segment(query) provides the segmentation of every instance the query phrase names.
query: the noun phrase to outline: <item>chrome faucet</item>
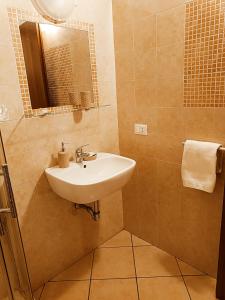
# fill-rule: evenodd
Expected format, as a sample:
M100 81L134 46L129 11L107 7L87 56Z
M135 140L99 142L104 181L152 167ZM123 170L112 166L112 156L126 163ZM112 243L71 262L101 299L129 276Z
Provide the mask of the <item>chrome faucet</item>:
M85 147L89 145L90 144L86 144L84 145L83 145L77 148L75 152L76 162L77 163L83 163L84 159L88 157L89 155L89 153L88 152L84 152L83 149Z

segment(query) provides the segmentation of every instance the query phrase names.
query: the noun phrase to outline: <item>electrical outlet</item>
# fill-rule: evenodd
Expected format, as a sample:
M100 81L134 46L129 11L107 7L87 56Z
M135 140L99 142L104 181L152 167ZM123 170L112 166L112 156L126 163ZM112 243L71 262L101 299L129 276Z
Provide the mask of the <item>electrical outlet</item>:
M134 130L135 134L140 135L148 135L148 129L147 124L135 124L134 126Z

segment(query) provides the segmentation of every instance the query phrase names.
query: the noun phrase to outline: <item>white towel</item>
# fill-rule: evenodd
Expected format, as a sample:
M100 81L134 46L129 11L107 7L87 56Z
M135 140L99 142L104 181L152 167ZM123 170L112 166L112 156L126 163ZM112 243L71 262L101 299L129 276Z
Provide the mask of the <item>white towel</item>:
M221 145L216 143L204 142L189 140L185 141L182 165L182 175L183 185L186 187L192 188L204 191L212 194L215 188L216 180L217 151Z

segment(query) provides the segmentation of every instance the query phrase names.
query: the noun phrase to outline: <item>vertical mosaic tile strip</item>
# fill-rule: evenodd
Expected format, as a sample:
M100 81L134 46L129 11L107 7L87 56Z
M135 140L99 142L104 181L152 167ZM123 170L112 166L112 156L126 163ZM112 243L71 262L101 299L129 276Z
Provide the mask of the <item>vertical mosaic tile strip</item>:
M225 107L225 46L224 42L225 38L225 0L196 0L187 2L186 3L185 39L184 70L184 107Z
M22 45L19 28L20 22L23 21L38 22L48 24L52 24L44 19L43 17L36 13L31 13L20 9L12 8L8 8L8 14L11 33L12 39L15 55L20 87L22 99L23 100L24 112L25 117L28 118L39 116L42 110L43 109L32 109L29 91L29 89L26 71ZM70 20L64 24L63 23L63 27L76 29L80 30L84 30L88 32L89 40L90 57L92 74L93 96L93 106L99 106L99 95L98 90L97 71L95 47L94 25L88 23ZM47 111L51 114L55 114L68 112L72 112L77 109L70 105L63 105L65 106L49 107Z

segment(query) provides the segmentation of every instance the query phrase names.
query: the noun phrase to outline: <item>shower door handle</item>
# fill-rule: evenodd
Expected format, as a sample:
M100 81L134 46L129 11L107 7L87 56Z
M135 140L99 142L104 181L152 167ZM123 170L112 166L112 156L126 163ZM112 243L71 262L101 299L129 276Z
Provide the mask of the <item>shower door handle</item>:
M17 213L15 203L14 196L12 188L7 164L3 164L2 167L2 174L4 177L6 189L7 194L8 198L8 200L9 208L4 208L0 209L0 213L11 213L12 218L17 218Z
M11 213L11 209L9 208L1 208L0 211L0 215L6 213Z
M6 214L11 214L11 209L9 208L0 208L0 236L4 236L5 232L5 227L3 222L3 218L2 220L1 215Z

